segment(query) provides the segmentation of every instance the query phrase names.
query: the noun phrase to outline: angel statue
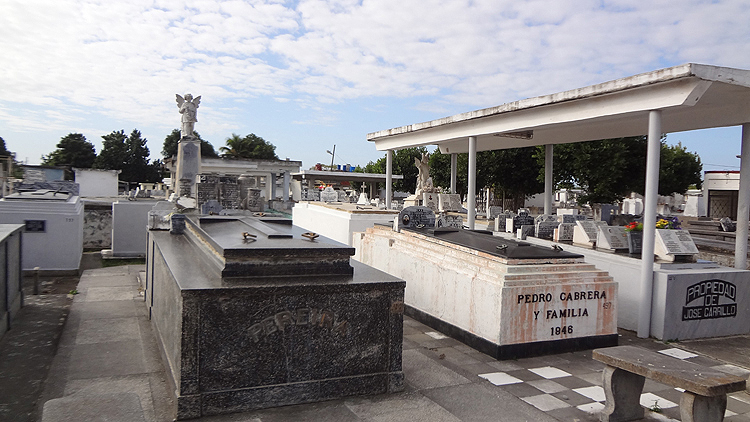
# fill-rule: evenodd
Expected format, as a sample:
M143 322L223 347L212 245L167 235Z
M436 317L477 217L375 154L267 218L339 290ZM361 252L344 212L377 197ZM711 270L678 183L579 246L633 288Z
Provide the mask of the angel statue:
M429 175L430 166L429 165L429 154L422 154L421 160L415 157L415 165L418 170L418 176L416 189L415 193L419 198L424 193L430 193L435 192L432 179Z
M176 101L179 109L179 113L182 114L181 121L181 137L194 137L194 125L197 120L197 108L199 107L201 96L199 96L193 99L192 95L188 93L184 98L178 94L176 94Z

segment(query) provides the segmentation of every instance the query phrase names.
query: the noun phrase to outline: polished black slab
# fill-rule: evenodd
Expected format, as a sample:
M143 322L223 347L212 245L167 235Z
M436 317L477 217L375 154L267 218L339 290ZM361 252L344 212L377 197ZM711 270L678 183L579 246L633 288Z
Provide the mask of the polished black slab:
M303 236L304 230L292 225L290 219L261 217L201 216L189 216L185 219L187 230L186 235L198 244L209 245L208 252L214 255L215 263L220 267L221 277L228 278L266 277L300 275L352 275L352 270L348 260L355 252L354 248L317 238L311 239Z
M404 229L406 230L420 233L426 236L431 237L508 259L545 259L558 258L563 259L582 258L583 255L565 251L560 248L538 246L525 242L493 236L492 232L483 230L468 230L444 227L433 229Z

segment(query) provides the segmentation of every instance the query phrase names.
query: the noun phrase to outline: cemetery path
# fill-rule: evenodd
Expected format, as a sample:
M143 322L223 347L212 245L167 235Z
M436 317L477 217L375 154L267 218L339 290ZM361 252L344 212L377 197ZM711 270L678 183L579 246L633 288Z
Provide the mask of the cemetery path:
M95 420L160 422L172 420L173 403L169 397L166 376L139 288L138 275L144 266L126 266L85 271L78 286L79 294L72 301L65 295L46 295L30 299L13 329L0 342L0 421L35 421L49 422ZM388 395L353 397L326 402L277 408L239 414L200 418L203 422L345 421L596 421L604 400L601 378L602 364L591 359L591 351L586 351L507 361L497 361L410 318L404 318L403 366L406 387L404 392ZM749 376L747 336L666 344L648 339L639 339L631 332L622 331L620 345L631 344L740 375ZM647 380L640 402L648 408L646 421L679 420L679 391ZM729 395L726 421L750 421L750 396L746 391ZM28 382L32 389L21 388L23 378L35 371L37 379ZM35 340L31 334L35 331L47 334ZM63 330L60 322L70 310ZM41 378L49 372L42 389ZM9 413L14 402L18 411ZM10 350L8 344L15 344L18 348Z

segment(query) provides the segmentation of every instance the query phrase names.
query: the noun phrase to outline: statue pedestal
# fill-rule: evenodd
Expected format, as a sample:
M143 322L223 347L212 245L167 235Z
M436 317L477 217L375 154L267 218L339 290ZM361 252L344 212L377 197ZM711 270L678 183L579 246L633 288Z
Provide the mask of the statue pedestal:
M411 195L404 199L404 207L413 206L419 206L421 205L421 201L419 197L415 194L416 195Z
M195 186L196 176L199 174L201 165L200 146L200 141L195 137L182 137L179 142L178 146L177 165L177 188L179 196L195 197Z

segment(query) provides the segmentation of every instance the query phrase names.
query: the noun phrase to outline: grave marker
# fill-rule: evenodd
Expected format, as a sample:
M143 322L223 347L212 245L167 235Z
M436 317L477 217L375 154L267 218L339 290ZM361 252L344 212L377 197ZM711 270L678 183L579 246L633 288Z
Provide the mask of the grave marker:
M434 212L438 211L438 194L434 193L423 193L423 203L422 201L423 206L425 206L429 208Z
M461 229L463 228L463 220L462 216L458 215L441 214L437 219L436 224L436 228L445 227L451 227Z
M328 186L322 192L321 190L320 197L322 202L336 202L340 199L338 194L332 187Z
M461 212L462 208L460 197L460 195L456 194L437 194L438 198L438 208L440 212L446 212L450 211L455 212Z
M398 227L398 232L402 229L415 229L434 228L436 223L435 213L430 208L422 206L409 206L400 211L397 221Z
M536 223L534 236L538 238L543 239L552 240L555 228L561 223L553 221L540 221Z
M573 241L574 231L575 226L576 228L576 223L560 223L554 230L553 240L557 242L569 241Z
M621 250L629 250L627 233L624 227L620 226L607 226L597 225L598 229L596 241L597 250L601 249L614 251Z
M699 252L689 232L686 230L656 229L655 254L661 259L669 261L674 261L680 258L691 258Z

